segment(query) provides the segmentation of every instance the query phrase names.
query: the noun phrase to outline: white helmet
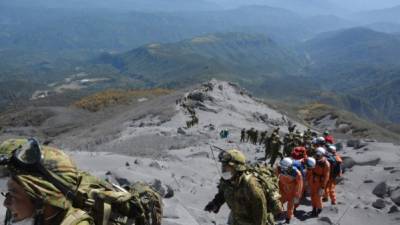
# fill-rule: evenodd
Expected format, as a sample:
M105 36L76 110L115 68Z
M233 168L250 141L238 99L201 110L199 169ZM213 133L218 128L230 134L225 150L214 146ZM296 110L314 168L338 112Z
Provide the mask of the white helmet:
M313 144L317 144L317 138L314 137L311 142Z
M279 165L282 170L286 170L290 168L293 164L293 160L291 158L287 157L283 158L280 162Z
M315 154L317 155L315 156L323 156L327 153L326 152L325 148L321 147L318 147L316 150Z
M336 151L336 146L334 145L329 145L328 150L330 153L335 153Z
M322 145L326 144L325 143L325 138L321 136L317 138L317 144Z
M306 167L309 168L315 168L316 162L316 160L312 157L307 157L305 161Z

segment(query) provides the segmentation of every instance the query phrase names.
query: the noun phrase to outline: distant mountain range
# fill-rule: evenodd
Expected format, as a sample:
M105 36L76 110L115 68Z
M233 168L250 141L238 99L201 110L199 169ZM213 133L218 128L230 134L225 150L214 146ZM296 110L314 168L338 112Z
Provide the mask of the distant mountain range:
M379 122L400 122L399 95L397 90L400 68L400 36L399 7L353 14L344 19L337 15L315 15L296 13L289 8L288 1L269 1L270 5L258 6L254 5L222 10L213 3L191 0L180 6L182 10L159 10L147 1L139 0L135 3L144 7L135 10L123 9L125 0L121 0L120 9L113 8L103 9L83 6L92 4L94 0L83 1L80 5L73 1L67 6L58 2L42 0L36 4L25 0L0 2L0 106L15 98L29 98L35 90L53 90L53 83L59 86L70 85L64 80L82 72L86 73L88 78L107 78L108 82L97 89L115 87L182 87L215 77L220 79L236 81L259 96L283 100L294 103L317 101L330 104L353 112L360 116ZM333 8L319 0L318 8ZM166 1L157 0L160 8ZM183 0L175 0L171 4L180 4ZM102 0L97 6L110 3ZM297 1L300 6L307 1ZM205 3L203 8L195 5Z
M354 70L360 68L379 66L395 66L400 64L400 62L397 60L400 55L400 39L398 36L386 33L376 32L366 28L357 27L343 30L325 33L318 36L302 44L301 47L311 59L312 67L318 75L325 76L332 76L332 73L341 74L348 72L348 70Z
M122 74L142 81L145 85L154 86L160 85L170 87L183 86L205 80L211 77L236 81L248 88L258 95L281 99L289 99L297 102L318 101L330 104L354 112L360 116L379 122L392 121L396 122L400 121L398 115L400 103L397 99L399 95L396 87L400 70L400 64L397 60L400 56L400 40L397 35L382 33L365 28L354 28L332 32L325 33L303 43L299 47L299 52L288 49L261 35L251 35L239 33L212 34L170 44L150 44L122 54L104 54L91 63L96 67L100 67L110 65ZM378 94L372 91L380 92L378 87L386 89Z
M305 60L297 55L292 51L281 46L269 38L262 35L252 35L240 33L226 33L222 34L213 34L201 36L175 43L169 44L162 44L156 43L143 46L122 54L111 54L105 53L92 63L98 66L110 64L120 72L128 76L134 76L144 80L150 80L159 85L175 86L180 82L179 86L187 84L192 84L209 79L211 77L226 78L250 85L256 85L261 82L265 82L267 77L297 76L302 75L301 68L304 66Z
M63 1L41 0L29 1L31 0L15 0L11 1L8 1L0 4L10 6L25 7L29 8L36 7L52 8L65 9L105 9L123 11L146 11L150 12L183 11L188 10L193 11L212 10L221 9L220 6L209 1L201 0L167 0L169 1L161 0L115 0L111 1L105 0L73 0Z
M372 119L376 121L384 121L385 119L395 122L400 122L399 117L400 98L399 92L396 86L399 82L400 70L400 62L397 60L400 56L400 37L396 35L378 32L365 28L353 28L344 30L322 34L317 37L302 44L301 48L305 51L311 62L309 69L311 76L316 77L321 81L323 87L337 94L333 95L321 95L320 100L342 107L366 118Z
M359 13L355 16L360 20L362 20L370 23L375 22L389 22L400 23L400 1L398 6L382 9L368 11Z

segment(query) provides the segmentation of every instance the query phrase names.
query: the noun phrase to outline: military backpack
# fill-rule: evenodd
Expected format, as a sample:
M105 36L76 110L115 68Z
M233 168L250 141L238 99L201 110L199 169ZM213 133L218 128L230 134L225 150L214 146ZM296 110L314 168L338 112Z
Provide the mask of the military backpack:
M127 186L123 188L119 186L100 179L85 172L80 172L80 183L77 192L77 196L72 205L89 213L93 218L96 225L161 225L162 212L162 198L157 192L148 185L140 182Z
M267 209L274 215L279 214L282 210L282 205L280 201L281 196L279 190L279 180L270 166L261 164L256 164L254 165L250 165L247 170L247 173L251 173L258 180L262 187L267 201Z

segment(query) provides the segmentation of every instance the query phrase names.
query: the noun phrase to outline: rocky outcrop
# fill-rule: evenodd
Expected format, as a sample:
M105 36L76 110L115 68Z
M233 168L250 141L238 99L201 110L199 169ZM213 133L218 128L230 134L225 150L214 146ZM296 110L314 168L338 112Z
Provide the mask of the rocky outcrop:
M352 140L348 140L347 143L347 147L353 147L355 149L360 149L368 145L369 144L359 139L350 139Z
M377 199L376 201L372 203L372 205L373 207L378 209L382 209L386 207L386 204L384 200L382 199Z
M382 198L388 195L389 189L389 188L386 182L382 182L380 183L376 186L375 187L372 192L372 193L378 197Z

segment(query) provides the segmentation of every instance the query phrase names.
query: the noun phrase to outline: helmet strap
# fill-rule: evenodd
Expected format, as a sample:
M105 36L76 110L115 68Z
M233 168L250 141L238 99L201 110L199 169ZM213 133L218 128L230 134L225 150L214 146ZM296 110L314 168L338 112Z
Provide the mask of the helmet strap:
M44 225L44 201L42 199L38 199L40 200L35 201L35 212L34 221L34 225Z

